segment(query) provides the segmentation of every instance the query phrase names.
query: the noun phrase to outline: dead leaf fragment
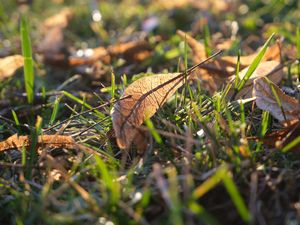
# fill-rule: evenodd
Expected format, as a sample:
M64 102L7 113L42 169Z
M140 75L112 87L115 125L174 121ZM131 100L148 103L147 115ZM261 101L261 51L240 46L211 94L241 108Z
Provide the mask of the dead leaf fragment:
M69 22L73 16L73 11L69 8L65 8L55 15L50 17L45 20L42 27L44 35L43 39L39 42L38 48L39 52L43 53L46 62L56 57L56 54L58 54L62 52L65 46L64 39L64 32L63 34L64 29L68 26Z
M256 98L256 103L259 108L263 110L269 111L273 117L277 119L281 122L299 120L300 116L300 105L299 101L294 98L287 95L275 84L267 78L261 77L263 78L258 78L254 80L254 85L253 94ZM282 107L279 106L278 100L280 101ZM278 99L275 98L277 94Z
M61 52L64 47L64 36L63 31L61 27L54 27L50 29L49 29L45 35L43 40L40 43L38 47L39 51L45 54L47 58L48 57L51 57L51 55Z
M259 141L258 140L262 141L265 145L273 147L276 147L277 149L281 149L288 145L289 143L300 136L300 120L296 121L290 122L288 126L282 128L267 135L263 138L253 137L247 139ZM300 143L297 144L297 145L290 149L290 151L296 152L300 152Z
M61 135L42 135L38 137L38 147L45 146L47 146L51 148L73 148L77 145L76 144L74 140L71 136ZM16 134L10 137L4 141L0 142L0 152L15 149L22 149L23 147L28 148L31 144L30 140L30 136L19 136Z
M11 77L16 71L18 69L24 65L24 61L23 56L19 55L12 55L14 56L9 56L4 58L0 58L0 80L2 80Z
M248 80L241 91L235 96L235 99L240 99L240 98L244 99L252 97L253 83L254 80L260 77L266 77L270 80L276 84L280 83L283 77L283 73L282 66L279 62L275 61L269 61L265 62L261 62ZM249 67L244 68L239 74L239 80L242 80L248 70ZM235 79L235 75L234 75L229 78L229 82L231 82ZM228 95L229 97L233 93L232 89Z
M43 26L47 29L55 27L59 27L64 28L68 25L69 20L71 19L73 15L73 11L69 8L63 8L59 13L52 16L48 18L44 21Z
M216 14L224 11L228 11L235 3L235 1L229 0L231 1L225 0L208 0L204 1L194 0L174 0L170 1L162 0L155 0L157 1L153 1L153 5L159 8L160 9L173 10L171 9L183 8L188 6L191 7L201 10L205 11L209 10Z
M128 149L130 146L138 131L138 127L148 118L152 117L158 109L160 107L175 93L177 89L183 85L184 81L183 75L179 73L170 73L168 74L161 74L145 77L142 78L134 82L126 88L123 95L124 97L129 96L129 97L116 103L113 109L112 116L113 125L115 132L118 146L122 149Z

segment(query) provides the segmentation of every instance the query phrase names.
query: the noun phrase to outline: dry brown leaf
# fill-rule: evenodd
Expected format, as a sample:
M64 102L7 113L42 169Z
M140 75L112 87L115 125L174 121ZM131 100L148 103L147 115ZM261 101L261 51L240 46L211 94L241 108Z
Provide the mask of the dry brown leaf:
M210 91L211 95L217 90L226 82L227 78L234 74L236 69L237 57L235 56L224 56L204 65L196 70L192 79L200 79L203 83L204 88ZM192 50L194 63L199 63L207 57L205 51L205 46L192 37L179 30L178 29L177 33L183 40L186 38L187 43ZM266 53L261 61L275 61L280 62L281 56L281 52L280 43L276 43L267 49ZM258 53L258 50L256 53L246 56L240 56L240 69L243 69L250 65Z
M90 49L91 53L92 52L91 56L87 57L72 57L74 56L69 57L68 62L68 66L73 66L86 65L91 65L98 61L102 61L102 62L107 64L110 62L111 58L111 57L108 51L103 47L97 47L99 48Z
M62 67L71 67L85 65L92 65L97 62L100 61L105 64L109 64L112 57L122 57L128 62L138 62L142 61L151 56L152 53L152 49L149 43L145 40L137 40L133 41L111 45L106 48L102 47L101 46L93 49L89 49L89 56L80 57L76 56L70 56L70 57L63 53L59 53L63 46L58 45L63 42L54 42L52 49L56 50L53 52L49 49L48 53L45 51L45 63ZM51 39L48 40L55 40L55 38ZM49 43L48 46L52 46ZM46 41L46 37L44 41ZM59 37L59 35L56 36Z
M174 0L170 1L160 0L155 0L157 1L153 1L153 4L160 8L160 9L162 8L167 10L171 10L177 8L181 8L186 6L190 4L193 0Z
M73 148L77 145L76 144L74 140L71 136L61 135L43 135L38 137L38 147L45 146L49 147L50 148ZM16 134L10 137L4 141L0 142L0 152L15 149L19 149L20 151L23 147L27 148L30 147L31 143L30 142L30 136L19 136Z
M113 109L112 116L113 125L115 132L118 146L122 149L128 149L130 146L138 131L138 127L148 118L152 117L161 106L175 93L177 89L183 85L184 81L183 75L179 73L171 73L167 74L161 74L145 77L142 78L134 82L126 88L123 95L124 97L128 96L130 97L116 103Z
M260 77L266 77L270 80L276 84L280 83L283 77L283 73L282 66L279 62L275 61L269 61L265 62L261 62L248 80L241 91L235 96L235 99L239 99L241 98L243 99L252 97L253 83L254 80ZM242 80L246 73L249 67L248 67L244 69L239 73L239 79ZM229 78L229 82L233 82L235 78L235 74ZM228 95L229 96L233 95L233 90L231 90Z
M249 137L248 140L251 140L262 141L265 145L278 148L278 149L282 149L283 148L292 141L296 138L300 136L300 120L296 121L294 121L289 123L289 125L279 130L273 132L267 135L263 138L253 137ZM300 152L300 143L296 145L289 151Z
M160 9L172 10L173 9L186 7L188 6L193 7L197 9L206 11L209 10L213 12L214 13L219 13L223 11L228 11L236 2L232 0L207 0L203 1L195 0L174 0L170 1L162 0L157 0L153 1L154 6L158 7Z
M254 79L254 85L253 94L256 98L256 103L259 108L263 110L269 111L274 118L278 119L281 123L288 121L299 120L300 116L300 105L299 101L294 98L287 95L275 84L271 81L264 77L260 78ZM276 94L281 103L282 109L279 105L276 99Z
M19 55L14 55L12 56L8 56L4 58L0 58L0 80L2 80L11 77L16 71L18 69L24 65L24 61L23 56Z
M69 64L71 66L84 65L88 65L92 64L97 61L100 60L107 64L110 62L111 57L114 57L119 56L117 57L123 56L126 61L131 62L136 62L141 61L150 56L151 54L151 47L149 43L147 41L143 40L134 40L136 41L132 41L124 43L120 43L108 46L107 49L103 47L99 47L91 50L92 52L91 56L87 57L70 57Z
M216 48L222 50L227 50L231 48L234 42L234 40L230 39L225 39L218 43L216 43Z
M198 63L204 60L207 56L205 52L205 48L204 44L203 44L187 34L182 31L178 30L177 33L182 39L186 38L187 43L191 49L193 53L193 59L194 63ZM224 70L224 69L229 72L235 71L237 60L237 56L224 56L222 57L217 59L209 64L209 63L203 66L203 68L211 69L212 65L210 64L214 64L217 62L218 66L219 64L218 70ZM273 45L269 47L268 48L262 60L260 61L276 61L280 62L281 58L281 44L282 43L278 42ZM257 50L257 52L247 56L241 56L240 59L240 68L244 68L250 65L258 54L259 50Z
M111 56L120 56L122 55L127 62L135 62L143 60L151 55L152 48L151 47L148 41L144 40L135 40L129 42L116 44L109 46L107 50Z
M73 11L69 8L65 8L55 15L46 19L43 24L43 29L44 37L39 44L38 47L39 52L43 53L44 55L44 61L46 62L51 61L49 62L53 61L53 58L58 57L55 55L61 53L64 49L65 45L64 40L64 35L63 30L67 27L70 20L73 16Z
M46 55L46 58L48 58L55 54L56 54L62 51L64 47L64 36L63 31L61 27L54 27L50 29L49 29L45 35L43 40L40 42L38 47L39 51Z
M198 9L204 10L208 10L215 14L226 11L227 12L229 11L237 5L235 0L207 0L205 1L193 0L193 6Z
M206 58L207 58L206 51L205 53L205 48L204 44L203 44L199 42L191 36L184 32L180 30L177 30L177 34L184 40L186 39L186 42L192 50L193 54L193 59L194 63L198 63L202 61Z
M52 16L48 18L44 21L43 26L47 29L55 27L59 27L64 28L68 25L69 21L73 16L73 11L69 8L64 8L64 9L59 12L59 13Z

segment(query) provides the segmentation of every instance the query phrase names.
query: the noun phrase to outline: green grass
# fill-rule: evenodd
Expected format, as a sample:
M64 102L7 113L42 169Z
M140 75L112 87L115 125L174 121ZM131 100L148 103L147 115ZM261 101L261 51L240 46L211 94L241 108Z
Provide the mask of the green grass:
M273 33L268 39L262 47L253 61L250 65L246 73L242 79L237 86L236 91L234 96L242 89L251 76L258 66L266 51L272 39L275 34ZM233 98L234 100L234 97Z
M13 134L30 136L31 146L17 151L0 152L0 224L35 224L56 225L65 224L126 225L211 224L215 225L232 224L268 224L272 225L297 224L299 215L296 207L300 196L299 168L300 156L292 151L300 142L299 136L279 150L268 146L249 137L265 138L270 133L281 130L283 126L268 113L258 109L253 101L235 101L227 97L232 87L238 94L259 64L273 37L272 33L286 38L283 47L290 45L299 58L300 32L296 25L300 18L298 14L299 6L293 0L288 3L272 0L268 3L250 0L237 2L237 11L229 7L225 12L215 13L217 7L203 10L189 6L167 9L147 1L114 1L87 5L78 0L65 2L34 0L32 6L24 7L15 2L5 1L0 3L0 39L1 57L23 53L25 65L23 71L19 70L12 78L2 81L0 87L0 141L5 140ZM137 79L155 73L186 72L194 65L193 56L186 42L180 39L175 32L179 28L197 37L204 44L207 56L217 51L215 41L231 38L231 21L238 21L239 30L231 48L224 51L223 55L238 55L234 82L222 85L214 95L206 90L205 83L197 79L193 82L186 80L185 85L151 118L145 121L147 151L140 153L135 145L126 152L117 147L110 114L113 106L120 98L125 88ZM143 38L150 43L151 56L141 62L126 60L133 52L112 56L109 65L99 60L96 64L70 68L45 63L38 49L43 37L43 20L67 6L75 10L74 18L64 30L65 50L74 57L76 50L110 46L123 41ZM36 151L39 134L56 135L61 134L72 136L78 145L73 148L52 148L47 146ZM295 62L290 68L284 67L284 80L279 86L288 86L295 90L298 85L298 66ZM241 81L237 76L241 68L240 56L249 54L264 45ZM159 20L157 26L147 33L140 32L148 18ZM92 21L91 12L99 8L103 19L98 23ZM17 16L21 11L27 18Z
M26 20L23 16L21 19L21 34L22 48L22 52L24 59L24 74L25 86L27 97L28 103L32 104L34 99L34 72L32 54L32 50L29 32L27 18Z

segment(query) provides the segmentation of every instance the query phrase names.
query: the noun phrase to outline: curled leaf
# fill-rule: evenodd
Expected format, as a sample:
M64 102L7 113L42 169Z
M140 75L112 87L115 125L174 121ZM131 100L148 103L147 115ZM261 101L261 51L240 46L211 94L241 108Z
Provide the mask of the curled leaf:
M261 62L243 87L243 88L235 97L235 99L238 99L243 98L243 99L252 97L253 83L254 80L260 77L266 77L270 80L276 84L277 84L281 81L283 77L283 73L282 66L279 62L275 61L268 61L266 62ZM239 74L239 80L242 80L246 73L249 67L244 68ZM229 78L229 82L234 80L235 79L235 75L234 75ZM230 97L231 93L229 93Z
M23 56L19 55L12 55L14 56L9 56L4 58L0 58L0 80L2 80L11 77L16 71L18 69L24 65L24 61Z
M300 104L298 100L285 94L278 86L268 79L264 77L260 78L254 79L254 85L253 94L256 98L256 103L259 108L263 110L269 111L273 117L277 119L281 122L299 120L300 116Z
M125 89L123 96L128 98L122 100L116 103L113 109L112 116L113 125L115 132L118 146L122 149L128 149L138 132L138 127L147 119L153 116L160 107L175 93L177 89L183 85L184 81L184 75L177 73L171 73L167 74L161 74L145 77L142 78L134 82Z

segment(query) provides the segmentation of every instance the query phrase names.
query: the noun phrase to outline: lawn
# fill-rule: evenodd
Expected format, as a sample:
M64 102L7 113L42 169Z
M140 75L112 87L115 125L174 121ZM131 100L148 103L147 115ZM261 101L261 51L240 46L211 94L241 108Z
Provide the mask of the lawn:
M217 224L300 225L300 2L296 0L243 0L173 0L125 0L121 1L79 0L26 0L10 1L0 0L0 224L28 225L33 224L72 224L119 225L131 224L176 225Z

